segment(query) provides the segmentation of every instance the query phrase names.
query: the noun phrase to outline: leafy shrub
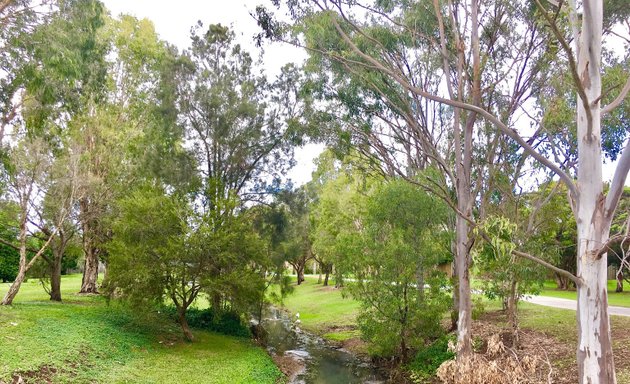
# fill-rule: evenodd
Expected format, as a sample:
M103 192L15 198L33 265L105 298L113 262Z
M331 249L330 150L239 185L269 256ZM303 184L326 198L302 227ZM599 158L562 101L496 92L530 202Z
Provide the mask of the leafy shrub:
M243 322L239 313L232 311L216 311L211 308L203 309L190 308L187 312L186 318L190 327L219 333L227 335L242 337L251 337L251 332ZM170 306L163 309L167 314L175 320L177 319L177 313L174 307Z
M0 281L5 282L9 282L14 280L17 275L18 271L19 263L19 255L18 251L10 247L0 243Z
M435 375L438 368L443 362L454 358L455 354L448 349L449 341L454 341L454 335L445 335L436 340L431 344L419 350L409 365L408 368L411 373L412 380L416 383L427 383Z
M483 297L479 296L472 298L472 311L471 315L473 320L478 320L485 312L485 305L483 299Z

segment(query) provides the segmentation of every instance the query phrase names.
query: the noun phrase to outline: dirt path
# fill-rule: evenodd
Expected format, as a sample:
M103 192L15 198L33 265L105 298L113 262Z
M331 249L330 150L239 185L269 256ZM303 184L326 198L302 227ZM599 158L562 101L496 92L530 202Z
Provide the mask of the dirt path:
M542 296L532 296L523 300L535 304L545 306L557 308L564 309L576 310L577 306L577 301L569 299L558 298ZM612 315L630 317L630 308L614 306L609 306L609 314Z

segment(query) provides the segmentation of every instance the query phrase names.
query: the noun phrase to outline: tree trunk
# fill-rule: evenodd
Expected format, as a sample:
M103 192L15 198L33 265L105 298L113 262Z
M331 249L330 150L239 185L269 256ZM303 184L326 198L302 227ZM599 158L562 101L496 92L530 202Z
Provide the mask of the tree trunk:
M5 295L0 305L11 305L15 297L19 291L21 285L25 278L26 270L22 267L22 263L20 261L20 268L16 277L14 281Z
M560 274L554 273L557 286L557 289L562 290L567 290L568 288L568 279L565 277L558 275Z
M469 358L472 354L472 339L471 335L472 319L471 310L472 306L469 275L468 230L468 222L458 214L456 226L457 247L456 262L458 282L458 316L457 331L458 358Z
M578 275L584 282L577 287L578 299L578 340L577 357L580 383L611 384L616 383L608 309L607 290L607 262L606 257L595 257L595 251L599 249L601 242L607 242L607 231L598 230L597 225L588 222L584 224L578 223L579 240L578 249Z
M61 286L61 273L62 255L54 255L52 262L51 269L51 281L50 300L55 301L62 301L60 284Z
M178 321L182 329L184 336L186 340L191 342L194 341L194 337L191 331L186 318L186 309L184 308L178 308Z
M578 302L577 316L578 324L578 344L577 353L579 384L616 384L607 295L607 254L599 254L600 247L608 241L612 216L618 202L609 207L603 191L601 137L601 109L599 101L601 97L601 59L603 4L602 0L583 2L582 27L577 46L577 70L586 100L579 96L577 102L578 177L577 186L579 194L574 205L578 234L577 273L582 282L577 286ZM611 193L615 186L611 184Z
M26 204L22 203L22 216L20 220L20 230L19 239L20 243L19 252L20 256L18 274L8 290L0 304L3 305L11 305L15 297L19 291L21 285L24 280L28 268L26 243L27 239L27 227L26 223L27 219L27 212Z
M518 328L517 297L517 288L518 284L515 280L510 283L510 291L507 300L507 311L508 323L511 327L514 332L517 332Z
M615 292L619 293L623 292L623 284L624 278L623 271L623 267L620 266L616 274L616 288Z
M407 346L405 341L406 337L404 329L404 325L401 330L400 339L401 359L402 362L405 363L407 362L408 356Z
M304 272L305 265L300 265L298 269L297 270L297 285L301 285L301 283L305 281Z
M329 273L328 268L325 273L325 276L323 284L324 286L328 286L329 277L330 271Z
M98 262L99 264L98 256L95 249L90 244L85 248L85 259L82 283L81 289L79 293L85 294L89 293L98 294L98 287L97 283L98 279Z
M451 310L451 327L450 331L455 331L458 327L459 301L458 276L456 263L456 259L454 257L452 264L452 274L451 281L453 285L453 296L452 294L453 302L453 306ZM452 254L456 256L456 242L452 240L451 245Z
M81 217L81 223L83 234L83 247L85 258L82 285L79 293L89 294L88 293L98 294L98 251L95 245L96 231L96 220L94 217L94 208L88 198L85 197L79 200L79 204Z

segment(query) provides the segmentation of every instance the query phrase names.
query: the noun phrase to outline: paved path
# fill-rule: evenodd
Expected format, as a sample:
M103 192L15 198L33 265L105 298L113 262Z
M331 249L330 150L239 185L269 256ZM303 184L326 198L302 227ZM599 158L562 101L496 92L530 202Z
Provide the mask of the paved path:
M577 301L569 299L558 298L542 296L533 296L523 300L534 304L546 306L563 309L576 310L577 306ZM609 306L609 314L613 315L630 317L630 308L624 307L613 306Z

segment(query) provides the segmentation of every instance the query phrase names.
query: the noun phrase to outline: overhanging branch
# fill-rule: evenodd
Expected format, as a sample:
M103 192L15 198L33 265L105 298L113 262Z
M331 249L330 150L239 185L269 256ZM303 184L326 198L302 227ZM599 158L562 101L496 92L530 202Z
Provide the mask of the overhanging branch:
M619 94L612 102L601 109L601 114L602 116L611 112L622 103L630 91L630 76L629 76L623 88L620 92Z

